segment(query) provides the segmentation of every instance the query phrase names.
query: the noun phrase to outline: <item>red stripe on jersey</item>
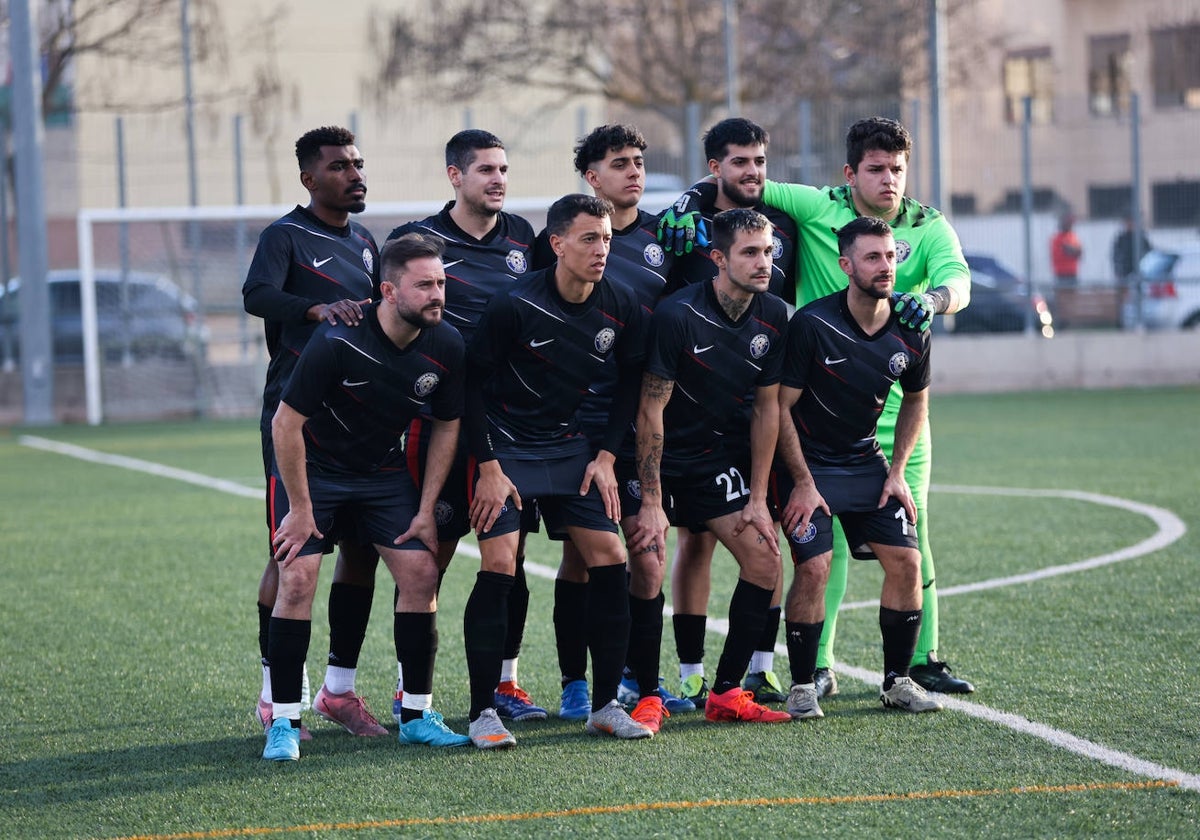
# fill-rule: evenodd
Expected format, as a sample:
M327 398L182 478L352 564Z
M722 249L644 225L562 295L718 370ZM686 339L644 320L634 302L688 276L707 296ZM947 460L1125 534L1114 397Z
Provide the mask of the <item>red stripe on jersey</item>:
M421 473L421 461L419 452L424 430L424 425L421 418L414 418L408 427L406 444L405 448L407 465L407 471L418 488L422 486Z
M274 539L276 532L276 504L277 482L276 477L272 474L268 480L268 492L269 532L270 544L273 555L274 543Z

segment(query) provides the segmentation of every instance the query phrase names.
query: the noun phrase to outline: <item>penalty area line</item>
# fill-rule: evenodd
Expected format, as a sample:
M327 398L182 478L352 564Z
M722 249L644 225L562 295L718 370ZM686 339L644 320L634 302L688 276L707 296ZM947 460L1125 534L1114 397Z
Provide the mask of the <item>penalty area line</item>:
M1130 773L1175 785L1193 791L1200 791L1200 776L1141 759L1016 715L947 696L942 701L949 709L1038 738L1054 746ZM1139 556L1171 544L1188 530L1178 516L1164 509L1113 497L1079 491L947 486L935 486L936 491L996 495L1059 497L1094 502L1140 513L1153 519L1159 528L1155 535L1133 546L1078 563L1044 569L1030 574L1045 577L1106 565ZM22 435L17 440L21 445L94 463L128 469L249 498L262 499L262 490L193 472L125 456L115 455L30 435ZM839 663L838 672L871 685L877 685L880 677L876 672ZM967 585L972 591L1009 585L1037 578L1028 574ZM526 570L540 576L554 578L555 570L537 563L526 563ZM459 553L477 559L480 553L474 543L460 543ZM710 619L707 628L722 635L727 633L726 622ZM183 834L170 837L234 836L229 834ZM965 587L951 587L938 594L966 591ZM780 645L776 650L786 656L786 647ZM843 604L843 610L857 605Z

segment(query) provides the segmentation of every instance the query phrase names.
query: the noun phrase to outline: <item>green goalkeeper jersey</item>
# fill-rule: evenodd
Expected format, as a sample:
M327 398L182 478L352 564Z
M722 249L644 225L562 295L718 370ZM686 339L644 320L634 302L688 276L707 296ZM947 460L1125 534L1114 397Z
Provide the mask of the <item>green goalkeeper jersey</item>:
M784 211L796 222L800 240L797 263L797 307L848 287L848 280L838 263L837 230L860 215L854 205L849 185L819 188L797 184L784 184L768 180L764 186L763 203ZM891 223L896 244L897 258L895 288L897 292L922 291L935 286L946 286L955 290L963 301L969 300L970 276L957 236L945 217L937 210L904 197L900 211Z

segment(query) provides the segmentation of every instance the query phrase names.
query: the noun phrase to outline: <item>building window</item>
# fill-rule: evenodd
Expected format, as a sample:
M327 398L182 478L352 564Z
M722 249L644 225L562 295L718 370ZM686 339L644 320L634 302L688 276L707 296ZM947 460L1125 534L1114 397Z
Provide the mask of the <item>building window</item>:
M950 197L950 213L955 216L964 215L977 215L977 201L975 193L952 193Z
M1011 124L1020 124L1024 122L1024 98L1031 97L1031 119L1034 124L1047 124L1053 119L1053 91L1052 78L1053 70L1050 49L1046 47L1009 53L1003 62L1003 86L1005 95L1006 121Z
M1200 23L1166 29L1154 30L1150 32L1152 51L1152 74L1156 107L1164 108L1181 107L1200 110Z
M1092 219L1120 219L1132 214L1133 193L1130 184L1122 185L1088 185L1088 217Z
M1092 115L1103 116L1116 115L1127 109L1130 86L1130 68L1131 62L1130 37L1127 33L1118 35L1094 36L1089 39L1089 68L1088 75L1089 107Z
M1200 181L1182 179L1177 181L1153 183L1151 188L1153 220L1156 226L1181 227L1194 227L1200 220Z
M1053 187L1033 187L1031 191L1032 207L1033 212L1054 212L1068 204L1059 194ZM1023 191L1019 189L1006 190L1001 200L995 205L995 213L1020 213L1023 209Z

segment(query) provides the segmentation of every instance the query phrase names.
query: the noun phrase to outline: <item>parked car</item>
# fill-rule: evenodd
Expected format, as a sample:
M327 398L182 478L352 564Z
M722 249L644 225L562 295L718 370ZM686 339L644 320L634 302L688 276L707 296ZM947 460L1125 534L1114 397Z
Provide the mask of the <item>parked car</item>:
M131 359L139 360L151 358L184 359L201 352L205 342L198 316L196 301L163 276L142 272L130 272L125 275L124 294L121 271L102 268L96 272L95 283L98 328L97 332L101 358L107 361L121 361L128 354ZM81 304L80 275L78 269L48 271L47 280L50 308L52 352L55 363L77 363L83 361L83 330ZM0 361L19 359L20 278L13 278L4 286L0 286Z
M1139 262L1140 294L1137 286L1131 287L1122 307L1122 324L1127 327L1142 326L1153 329L1166 328L1178 328L1191 329L1200 326L1200 244L1192 244L1172 250L1153 249L1144 254Z
M963 311L935 319L935 326L940 319L944 331L958 334L973 333L1022 332L1026 329L1027 314L1031 315L1034 328L1047 338L1054 335L1053 318L1048 302L1041 294L1035 293L1030 297L1025 281L993 256L968 252L964 256L972 274L971 298L969 304Z

